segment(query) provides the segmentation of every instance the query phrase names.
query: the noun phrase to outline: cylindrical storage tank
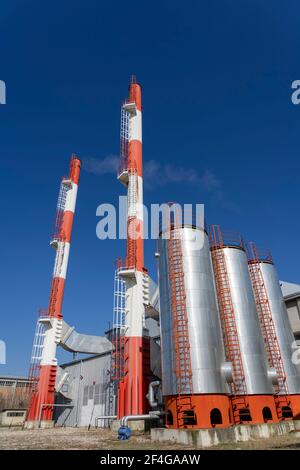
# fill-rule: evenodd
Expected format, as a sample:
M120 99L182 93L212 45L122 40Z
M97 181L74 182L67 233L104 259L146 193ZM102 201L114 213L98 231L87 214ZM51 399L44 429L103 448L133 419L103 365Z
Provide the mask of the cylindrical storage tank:
M264 285L270 308L273 322L278 343L280 350L280 354L286 380L286 392L282 391L278 393L283 394L287 392L291 403L294 419L300 419L300 376L295 362L298 356L295 353L295 340L291 326L288 319L287 311L280 286L276 269L270 257L268 260L264 259L257 260L259 263ZM253 268L255 261L249 260L249 269Z
M226 382L225 373L226 368L225 359L221 328L217 309L208 239L207 232L190 224L171 229L176 231L176 236L180 239L186 308L188 323L189 351L192 376L192 393L189 399L195 414L195 421L190 427L228 426L230 424L229 417L229 401L228 397L229 389ZM168 240L165 232L160 234L158 242L159 269L160 311L161 345L163 395L165 399L165 408L169 416L167 427L180 427L176 417L179 402L177 398L178 392L175 372L176 368L176 349L179 345L174 343L174 315L172 311L170 284L170 260L168 252Z
M252 286L248 270L248 261L241 236L223 235L221 244L211 247L213 257L217 260L222 258L225 264L222 276L227 276L229 292L227 297L228 309L232 310L237 338L234 354L236 358L237 354L241 363L240 372L244 386L244 390L232 391L233 395L247 395L247 406L250 413L250 421L254 423L263 422L267 420L277 421L277 415L273 395L274 391L271 378L272 374L268 367L268 363L254 297ZM222 269L214 262L216 285L218 282L216 270ZM221 289L218 295L225 295Z

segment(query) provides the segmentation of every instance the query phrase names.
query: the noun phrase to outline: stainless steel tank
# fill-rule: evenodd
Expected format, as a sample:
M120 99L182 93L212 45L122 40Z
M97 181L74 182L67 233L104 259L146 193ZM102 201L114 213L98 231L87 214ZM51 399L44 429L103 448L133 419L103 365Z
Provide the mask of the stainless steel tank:
M224 254L229 281L234 312L244 372L247 391L247 395L264 394L273 394L273 389L271 379L271 375L268 369L267 359L254 296L251 282L248 270L248 262L246 254L242 247L228 246L221 248Z
M193 394L225 394L229 392L225 377L226 366L221 327L217 308L208 236L205 231L191 226L186 225L180 228L176 228L181 238L181 244L183 259L184 283L185 287L191 362L193 378ZM163 378L163 396L170 396L178 393L174 371L175 367L174 350L178 345L172 343L173 331L170 297L167 240L160 235L158 242L159 266L160 312L162 372ZM193 239L195 235L204 242L196 247Z
M261 261L260 264L262 274L269 302L276 333L281 353L281 356L287 381L288 394L300 394L300 378L297 366L293 363L292 358L293 352L296 350L291 347L295 340L288 318L288 316L279 281L276 269L273 263Z

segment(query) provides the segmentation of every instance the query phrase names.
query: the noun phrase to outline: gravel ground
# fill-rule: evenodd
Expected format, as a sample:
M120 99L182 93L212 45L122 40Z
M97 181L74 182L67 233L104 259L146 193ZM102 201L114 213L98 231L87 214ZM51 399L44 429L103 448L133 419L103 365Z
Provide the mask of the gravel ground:
M168 443L151 442L149 435L135 435L128 441L119 441L116 436L116 433L106 429L89 430L80 428L60 428L36 430L23 430L20 428L10 428L0 427L0 450L8 449L21 450L36 449L53 450L57 449L62 450L101 450L99 449L108 450L129 450L133 449L150 450L170 450L183 449L183 450L194 449L190 446L179 445ZM289 435L283 436L277 436L270 439L262 439L258 441L253 441L230 444L212 447L211 449L220 449L224 450L229 449L274 449L291 450L300 449L300 438L290 433Z
M147 450L154 449L162 450L166 449L190 449L193 447L178 445L171 445L168 443L152 443L149 435L138 435L134 436L128 441L118 441L116 433L106 429L88 430L84 428L62 428L31 430L23 430L20 428L8 428L0 427L0 449L10 449L19 450L23 449L66 450L98 450L105 449L103 450L121 449L119 450L143 449Z

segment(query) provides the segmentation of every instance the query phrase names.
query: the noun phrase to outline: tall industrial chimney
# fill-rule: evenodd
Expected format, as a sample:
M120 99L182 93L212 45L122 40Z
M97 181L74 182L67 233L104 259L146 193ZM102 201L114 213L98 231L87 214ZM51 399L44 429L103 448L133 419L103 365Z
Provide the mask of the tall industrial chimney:
M55 225L55 231L50 244L56 251L52 281L48 308L45 312L41 312L38 319L32 354L30 374L33 388L27 420L27 427L34 427L35 423L45 426L52 424L53 409L57 362L56 353L57 346L60 342L62 326L62 306L65 282L67 271L72 229L81 166L81 162L78 157L72 154L69 175L62 179L60 188Z
M118 398L118 416L144 414L147 410L146 395L150 365L149 338L145 329L145 306L148 302L149 288L148 272L144 267L143 212L142 148L142 108L141 87L132 76L130 85L128 98L123 104L121 110L121 163L118 178L127 188L127 202L128 206L127 221L127 236L126 259L118 263L118 276L125 281L126 298L125 307L124 350L124 376L119 383Z

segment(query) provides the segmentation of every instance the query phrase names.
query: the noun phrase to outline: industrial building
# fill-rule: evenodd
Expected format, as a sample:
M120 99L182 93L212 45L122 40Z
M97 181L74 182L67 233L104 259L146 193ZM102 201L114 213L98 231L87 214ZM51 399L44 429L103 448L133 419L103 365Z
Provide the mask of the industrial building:
M296 340L300 340L300 285L286 282L281 282L280 284L281 288L284 298L289 320L293 331L294 336Z
M55 411L55 421L58 426L81 426L110 427L112 419L104 419L100 416L111 416L116 408L116 402L117 396L114 389L111 386L110 376L111 358L111 352L102 353L75 360L65 364L60 365L61 369L68 373L69 380L62 388L63 395L57 395L56 401L60 404L66 402L70 405L68 408L60 407ZM293 329L295 340L299 338L298 323L300 324L300 313L297 320L294 310L290 305L290 296L293 296L300 304L300 290L297 284L281 282L281 286L284 297L288 315L288 319L291 324L295 326ZM145 319L150 327L152 336L156 344L160 345L159 321L151 319ZM153 356L153 362L157 361L153 368L157 377L161 377L160 349L157 349ZM289 291L285 290L288 283Z
M111 379L111 368L113 361L111 350L100 354L91 356L60 365L60 375L67 374L68 378L56 398L56 403L61 404L65 403L69 404L69 408L57 407L55 414L55 422L60 426L84 426L109 427L111 423L112 419L102 419L101 416L111 416L115 415L117 407L117 391ZM146 318L146 322L151 340L151 347L150 367L155 377L161 380L160 345L160 339L159 322L150 318ZM112 330L107 333L108 339L112 334Z
M15 410L23 408L27 408L28 404L28 395L27 391L31 384L27 377L11 376L0 376L0 409L1 413L4 409L13 409Z
M116 406L116 395L110 384L111 351L101 354L94 354L60 365L61 369L68 373L68 382L63 385L62 390L63 394L57 395L56 402L60 404L66 403L71 406L57 409L54 416L55 422L58 426L84 426L109 427L112 420L97 418L100 416L109 415ZM0 376L0 394L1 412L23 410L25 396L24 392L29 384L28 377L10 376ZM292 327L295 340L300 340L300 285L281 281L280 284L287 311L288 319ZM158 319L145 319L155 344L160 345L160 334L159 323ZM153 363L156 359L156 364L153 368L157 376L161 378L160 349L154 354ZM16 399L15 387L22 390L21 401ZM9 417L5 417L2 424L8 421ZM107 336L111 337L111 332L107 332ZM25 418L22 413L22 425ZM16 419L14 417L14 426Z
M120 164L117 177L127 194L127 232L126 257L118 259L114 283L113 328L102 337L84 335L63 321L62 307L81 164L80 158L72 155L69 175L62 180L58 201L55 232L50 242L56 253L48 310L40 312L37 322L30 372L30 402L26 427L61 425L74 426L108 426L119 421L119 437L124 440L130 437L132 422L142 426L145 421L173 430L195 430L276 423L300 419L300 368L292 359L295 338L299 338L300 327L299 306L300 286L279 281L271 253L260 250L253 242L245 242L241 235L223 230L217 225L207 226L201 219L183 224L175 203L167 203L166 219L160 230L157 247L158 283L153 282L144 264L142 140L142 88L133 77L130 82L128 96L121 107ZM93 354L61 366L57 364L56 351L58 346L75 353ZM203 243L196 245L194 240L201 239Z

